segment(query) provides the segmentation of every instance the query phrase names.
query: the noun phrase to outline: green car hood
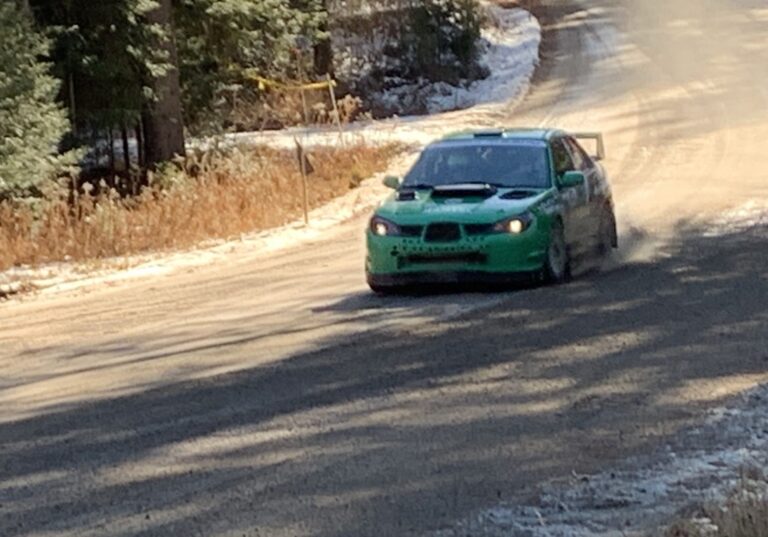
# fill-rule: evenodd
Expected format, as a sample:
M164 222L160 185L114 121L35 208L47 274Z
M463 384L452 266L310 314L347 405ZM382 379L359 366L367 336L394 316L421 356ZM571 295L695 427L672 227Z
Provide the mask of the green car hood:
M505 196L529 189L520 189L500 188L494 195L475 195L453 196L444 194L436 195L430 190L418 190L413 200L398 200L398 193L393 194L376 210L376 214L385 218L390 218L400 224L425 223L448 220L464 223L490 223L511 216L519 215L531 209L552 195L552 190L530 190L530 195L518 200L516 195L505 200Z

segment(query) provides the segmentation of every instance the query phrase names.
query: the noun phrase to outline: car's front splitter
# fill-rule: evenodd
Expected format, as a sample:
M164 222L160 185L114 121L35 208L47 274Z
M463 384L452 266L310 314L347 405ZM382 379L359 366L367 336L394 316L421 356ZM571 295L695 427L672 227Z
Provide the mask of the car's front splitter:
M368 284L373 288L389 288L427 286L458 285L512 285L537 281L542 277L540 271L508 272L462 271L424 271L420 272L410 272L379 274L366 273Z

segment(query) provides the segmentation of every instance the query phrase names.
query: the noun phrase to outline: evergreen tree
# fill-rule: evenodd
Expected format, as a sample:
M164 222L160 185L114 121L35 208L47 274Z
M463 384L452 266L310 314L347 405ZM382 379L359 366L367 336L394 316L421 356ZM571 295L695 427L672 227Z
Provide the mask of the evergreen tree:
M476 63L479 52L477 44L481 34L482 21L479 7L476 0L424 0L417 3L410 11L408 32L402 39L401 45L403 54L412 60L409 68L413 74L422 74L433 80L449 80L455 83L457 78L477 78Z
M152 164L183 147L183 125L175 120L172 150L167 147L167 136L158 132L158 123L181 114L169 114L168 99L179 99L178 91L159 91L177 76L170 20L170 0L109 0L98 2L90 0L29 0L39 25L46 27L55 40L53 55L56 62L55 74L65 82L61 97L68 107L79 141L89 144L108 139L114 131L135 133L142 143L138 150L146 156L145 163ZM155 113L163 118L154 121Z
M28 15L13 2L1 2L0 7L0 73L0 197L41 195L63 169L73 161L72 155L58 156L57 147L69 127L66 113L55 101L60 85L49 73L49 64L42 59L48 54L49 42L36 32Z
M227 112L227 102L221 97L232 91L250 92L254 87L247 83L246 71L255 71L264 77L280 79L298 79L296 58L293 54L298 39L303 38L311 47L330 35L321 30L327 19L322 0L177 0L175 17L185 117L192 126L219 124ZM305 58L310 63L302 69L305 73L312 72L313 53L309 52Z

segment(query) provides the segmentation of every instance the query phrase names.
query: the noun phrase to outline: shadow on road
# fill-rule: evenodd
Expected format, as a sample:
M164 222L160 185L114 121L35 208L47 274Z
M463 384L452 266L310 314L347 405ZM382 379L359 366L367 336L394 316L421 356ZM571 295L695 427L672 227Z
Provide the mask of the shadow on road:
M563 287L520 289L482 311L408 329L379 328L374 313L382 300L365 293L324 307L323 312L364 312L358 321L371 329L360 336L326 337L323 349L228 375L145 388L134 394L52 410L45 414L0 425L0 535L135 535L404 536L439 528L478 509L527 491L527 486L549 477L594 470L625 456L650 450L685 426L695 424L701 409L768 377L768 235L764 229L707 237L701 230L681 228L674 243L602 273L587 275ZM554 64L586 65L573 59L586 35L578 10L555 15L569 23L551 32L572 45L547 48L540 76L553 88L528 101L529 114L549 110L593 72L551 75ZM161 340L151 359L187 355L193 370L195 353L259 352L260 338L248 332L243 318L236 328L223 329L218 343L174 333ZM675 141L719 127L702 112L681 122L665 115L691 101L689 93L664 93L661 83L648 120L655 139ZM706 65L680 58L683 69L669 71L669 86L705 94L704 102L719 111L721 95L736 95L751 73L736 68L702 88L693 84ZM666 53L669 36L648 34L640 45L651 59ZM735 125L758 120L750 98L732 114ZM392 315L407 315L421 297L400 297ZM635 80L617 77L610 87L617 99L629 91ZM588 107L605 94L587 93L576 103ZM727 26L728 32L759 23L749 21ZM702 32L701 43L718 43L713 34ZM615 71L603 69L599 75L607 85ZM114 353L130 355L132 350L116 347Z
M711 238L689 229L656 262L631 264L560 287L522 290L484 312L413 330L371 332L357 339L326 341L327 349L239 373L176 385L75 407L0 426L0 535L52 534L164 535L223 534L223 527L247 535L406 535L437 528L478 508L522 492L524 485L545 477L592 469L614 458L645 450L689 423L701 406L711 404L766 376L768 366L768 273L768 233L753 231ZM373 298L365 296L335 307L359 307Z

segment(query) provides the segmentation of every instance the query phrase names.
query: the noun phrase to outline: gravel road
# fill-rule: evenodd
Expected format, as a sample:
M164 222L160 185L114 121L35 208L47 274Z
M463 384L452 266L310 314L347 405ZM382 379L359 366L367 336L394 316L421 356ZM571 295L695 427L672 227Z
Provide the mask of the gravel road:
M521 106L503 112L509 125L548 125L605 132L624 245L614 266L561 287L523 289L501 294L461 293L423 297L377 298L366 291L362 273L362 218L329 230L327 237L267 257L255 250L214 265L143 280L0 303L0 536L405 536L445 529L477 510L522 496L547 479L599 470L612 461L649 452L682 429L701 422L709 408L768 379L768 234L764 226L729 226L728 211L768 197L768 169L763 164L768 133L768 14L763 0L596 0L585 3L553 1L536 11L546 30L541 66L532 93Z

